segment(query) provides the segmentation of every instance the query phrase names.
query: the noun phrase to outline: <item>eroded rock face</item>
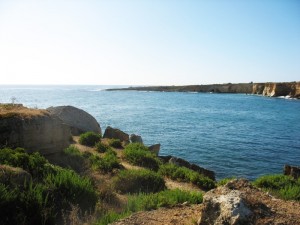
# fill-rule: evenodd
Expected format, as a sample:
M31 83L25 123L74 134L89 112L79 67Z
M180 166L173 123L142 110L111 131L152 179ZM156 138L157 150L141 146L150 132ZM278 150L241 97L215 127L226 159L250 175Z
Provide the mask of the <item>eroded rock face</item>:
M141 136L135 134L131 134L130 137L130 141L133 143L139 143L143 144L143 141Z
M123 142L128 143L129 143L129 136L128 134L124 132L119 129L110 127L111 126L108 126L105 131L103 137L104 138L114 139L118 139Z
M30 152L37 151L44 155L46 155L62 151L65 148L70 144L71 133L70 132L70 128L62 122L58 117L52 116L48 114L41 115L28 117L23 118L18 116L4 117L0 118L0 147L8 146L9 147L21 147L25 149Z
M100 126L94 117L88 113L83 110L80 109L72 106L56 106L58 107L53 107L47 108L47 111L49 111L51 115L54 115L60 118L63 122L69 126L73 135L77 135L90 131L101 134L101 130Z
M246 203L243 197L241 192L238 190L231 189L230 186L223 186L205 193L203 201L204 206L202 210L202 215L198 222L198 225L209 225L213 224L220 225L234 225L251 224L251 219L252 211L248 208Z
M300 82L290 82L288 83L267 83L264 85L264 89L262 95L270 97L287 96L289 96L295 98L300 98Z

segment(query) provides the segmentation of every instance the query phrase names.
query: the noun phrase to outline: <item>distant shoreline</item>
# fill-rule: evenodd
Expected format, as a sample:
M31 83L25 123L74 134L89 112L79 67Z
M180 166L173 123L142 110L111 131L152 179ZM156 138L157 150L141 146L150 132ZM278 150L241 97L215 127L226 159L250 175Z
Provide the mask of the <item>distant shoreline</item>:
M169 92L193 92L216 93L233 93L256 94L271 97L285 96L289 98L295 98L300 99L300 82L281 82L273 83L275 82L259 83L254 83L234 83L219 84L197 85L171 86L142 86L138 87L118 88L106 89L106 91L128 91L132 90L137 91L146 91Z

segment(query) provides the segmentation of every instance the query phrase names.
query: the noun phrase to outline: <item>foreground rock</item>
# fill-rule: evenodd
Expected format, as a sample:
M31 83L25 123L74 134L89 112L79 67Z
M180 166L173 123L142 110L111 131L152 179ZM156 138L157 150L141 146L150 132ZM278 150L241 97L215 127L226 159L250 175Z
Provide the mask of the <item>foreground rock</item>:
M41 154L46 155L59 152L70 145L71 134L69 127L62 122L59 118L51 115L46 110L31 109L21 106L0 106L1 109L0 114L0 147L20 147L24 148L30 152L35 151L39 151Z
M219 187L206 193L204 197L203 209L200 212L200 217L198 223L202 225L211 224L237 225L242 224L265 225L263 224L274 225L300 225L300 202L290 201L286 201L279 199L277 199L258 189L252 186L249 181L242 179L234 180L222 187Z
M58 107L53 107L47 108L47 111L49 111L51 115L54 115L61 119L63 122L69 126L73 135L79 135L86 132L91 131L101 134L101 130L100 126L94 117L88 113L83 110L80 109L72 106L56 106Z
M161 159L166 163L171 163L180 166L188 168L197 172L204 175L204 176L208 177L213 180L215 180L215 173L212 171L201 167L195 164L193 164L181 158L179 158L172 156L160 156Z
M105 131L103 137L104 138L115 139L119 139L121 141L127 143L125 144L129 143L129 136L128 134L124 132L119 129L110 127L111 126L108 126Z

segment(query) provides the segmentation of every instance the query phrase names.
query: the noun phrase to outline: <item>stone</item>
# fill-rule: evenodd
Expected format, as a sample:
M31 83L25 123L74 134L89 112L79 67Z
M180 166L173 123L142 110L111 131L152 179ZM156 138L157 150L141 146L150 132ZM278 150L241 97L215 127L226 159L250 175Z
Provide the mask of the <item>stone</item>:
M110 127L111 126L108 126L105 131L103 137L104 138L115 139L119 139L121 141L127 143L125 144L129 143L129 136L128 134L124 132L119 129Z
M47 108L47 111L49 111L51 115L54 115L61 119L62 121L70 127L72 135L79 135L86 132L90 131L101 134L101 128L99 124L93 116L81 109L71 106L56 106L58 107L53 107Z
M159 155L160 147L162 145L159 144L155 144L148 147L148 148L151 152L155 153L156 157L157 156Z
M300 176L300 167L293 166L287 165L285 165L284 168L284 175L292 176L294 179L298 179Z
M205 176L211 178L209 179L215 180L215 173L212 171L201 167L195 164L192 164L185 160L181 158L174 157L170 157L172 158L169 158L168 162L174 164L178 166L182 166L188 168L201 174Z
M238 190L231 189L225 185L209 191L204 195L203 200L203 206L201 216L198 221L198 225L209 225L213 224L218 225L234 225L251 224L251 217L253 213L247 206L246 200L243 198L242 193Z
M143 141L141 136L133 134L132 135L131 133L130 138L131 143L139 143L143 144Z
M37 109L37 112L31 112L30 116L23 117L14 113L12 116L4 117L0 117L0 147L13 147L11 148L20 147L25 148L27 152L33 152L38 151L43 155L47 155L60 152L65 148L69 146L71 138L70 128L65 124L58 118L48 113L39 113Z
M26 181L30 181L31 177L31 175L26 171L21 168L12 167L7 165L0 165L0 181L1 183L17 185L24 185L25 180Z

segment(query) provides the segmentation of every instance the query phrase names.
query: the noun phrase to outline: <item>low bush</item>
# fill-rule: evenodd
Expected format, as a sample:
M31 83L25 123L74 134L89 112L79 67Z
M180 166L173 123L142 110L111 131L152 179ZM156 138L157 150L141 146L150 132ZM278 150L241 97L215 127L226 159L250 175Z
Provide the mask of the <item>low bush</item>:
M100 153L103 153L108 151L111 150L110 146L107 145L103 143L99 142L98 143L97 142L95 146L96 150L97 151Z
M109 141L109 145L112 147L117 148L121 148L122 146L122 142L118 139L110 139Z
M94 147L96 143L100 141L101 137L101 135L94 132L87 132L82 134L81 134L79 139L79 143L83 145Z
M162 165L159 169L159 174L170 178L173 180L181 181L186 182L190 182L205 190L209 190L215 187L215 182L209 178L202 175L197 172L192 170L185 167L181 167L174 164L167 163L167 164Z
M157 171L158 170L160 165L161 165L161 161L157 158L155 154L149 151L147 147L140 143L131 143L126 146L124 150L124 156L127 161L132 164L148 168L149 169Z
M220 180L217 182L217 186L222 186L235 179L237 178L235 177L227 177L229 178L224 178Z
M73 169L75 171L79 173L83 172L87 167L87 164L88 160L84 157L84 153L80 152L78 148L76 146L72 146L72 145L65 149L64 150L60 158L56 157L55 160L55 164L56 164L65 168Z
M24 149L20 148L13 149L9 148L3 148L5 149L0 149L0 164L4 164L9 165L15 167L19 167L25 170L30 173L33 177L37 177L39 178L43 177L44 173L48 172L48 168L47 164L49 164L47 160L37 152L30 154L26 153Z
M152 171L144 169L140 170L126 170L120 171L120 172L115 178L113 184L114 182L114 188L118 191L122 193L137 193L142 192L146 193L157 192L163 190L165 187L165 183L163 177Z
M91 164L93 169L96 170L100 170L103 172L111 172L114 170L112 169L117 169L121 168L121 165L117 157L115 152L112 150L108 150L102 158L96 155L92 154L89 158Z
M295 200L300 201L300 178L296 179L293 179L292 177L279 174L275 174L277 175L268 175L260 177L253 182L254 185L265 190L278 197L287 200Z

